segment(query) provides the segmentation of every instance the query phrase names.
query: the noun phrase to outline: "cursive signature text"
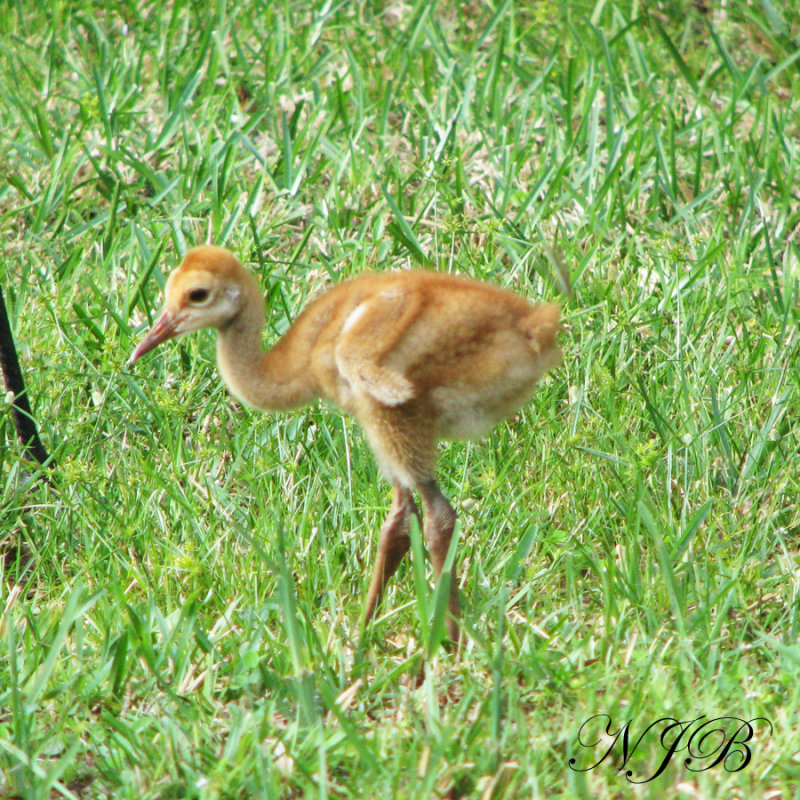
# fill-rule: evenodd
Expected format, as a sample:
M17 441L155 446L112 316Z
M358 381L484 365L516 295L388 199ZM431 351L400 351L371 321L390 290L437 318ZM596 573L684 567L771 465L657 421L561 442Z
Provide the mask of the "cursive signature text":
M578 758L569 758L569 768L575 771L585 772L595 769L608 758L617 760L617 769L623 772L630 783L646 783L660 776L674 757L682 758L684 766L690 771L701 772L720 766L729 772L741 772L750 762L753 754L748 744L754 736L757 727L765 723L772 735L772 725L766 718L758 717L748 720L730 716L707 719L704 715L687 720L664 717L649 723L636 738L631 719L612 732L613 720L608 714L597 714L585 721L578 732L577 741L580 746L592 751L589 764L580 767ZM631 764L635 754L651 750L653 742L659 746L660 763L651 776L636 779Z

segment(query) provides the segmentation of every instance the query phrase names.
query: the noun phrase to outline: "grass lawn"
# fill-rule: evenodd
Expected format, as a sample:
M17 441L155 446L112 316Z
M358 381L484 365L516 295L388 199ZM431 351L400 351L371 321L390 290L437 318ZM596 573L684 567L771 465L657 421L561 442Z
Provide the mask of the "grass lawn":
M17 3L0 8L0 235L0 277L41 435L56 461L49 481L30 482L6 407L0 423L0 798L507 798L800 798L800 188L800 10L796 2L429 2L75 2ZM440 484L460 512L459 572L466 636L458 651L441 648L430 568L418 555L402 565L364 647L359 647L359 613L389 492L355 423L323 405L275 416L246 411L228 396L215 371L213 334L197 334L127 367L126 358L158 310L165 277L188 248L205 240L230 247L258 274L271 301L269 337L280 335L309 299L332 283L361 272L423 266L477 277L563 305L565 358L525 408L483 441L443 447ZM723 716L761 722L702 738L658 720L706 721Z

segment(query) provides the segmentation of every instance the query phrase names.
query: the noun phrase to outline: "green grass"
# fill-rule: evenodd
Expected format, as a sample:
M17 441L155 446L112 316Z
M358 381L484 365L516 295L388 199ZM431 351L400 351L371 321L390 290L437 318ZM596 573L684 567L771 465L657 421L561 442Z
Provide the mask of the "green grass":
M800 307L800 18L795 4L662 2L419 3L115 3L61 0L48 11L19 1L1 9L0 274L36 415L56 462L51 481L28 484L8 412L0 415L0 797L249 798L255 797L542 798L800 797L800 508ZM158 307L165 277L189 246L208 240L231 247L260 274L271 301L270 334L280 335L308 299L328 284L360 272L424 265L492 280L531 297L559 298L565 313L564 361L521 413L481 442L443 448L441 484L461 512L459 560L467 637L458 653L438 648L430 574L417 558L402 566L366 647L359 649L358 617L388 491L355 424L316 405L284 416L242 410L225 394L214 368L212 335L197 335L127 368L126 358ZM689 771L680 752L654 781L633 787L611 758L584 774L568 768L600 757L577 743L582 722L603 712L636 736L659 717L766 717L774 729L757 728L746 769ZM631 759L635 780L654 774L665 754L652 734Z

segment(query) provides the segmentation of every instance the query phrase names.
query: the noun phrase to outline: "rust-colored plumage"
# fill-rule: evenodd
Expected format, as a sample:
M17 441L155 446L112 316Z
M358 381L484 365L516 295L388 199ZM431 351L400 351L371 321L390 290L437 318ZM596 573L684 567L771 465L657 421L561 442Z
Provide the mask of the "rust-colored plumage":
M359 419L382 469L395 488L392 506L381 530L373 576L365 604L365 620L372 618L388 580L409 548L409 515L419 515L412 492L419 491L424 511L424 532L437 578L443 569L457 515L435 483L435 447L438 439L477 438L528 400L538 380L561 360L558 344L559 310L556 304L536 305L502 289L457 276L427 271L365 274L337 285L310 304L273 348L265 352L260 344L266 314L263 297L255 279L227 249L205 245L190 251L168 279L163 313L130 357L132 362L168 338L209 326L218 330L217 356L220 373L232 393L250 406L275 410L299 406L322 396ZM452 579L447 626L450 638L457 639L459 609L456 581Z

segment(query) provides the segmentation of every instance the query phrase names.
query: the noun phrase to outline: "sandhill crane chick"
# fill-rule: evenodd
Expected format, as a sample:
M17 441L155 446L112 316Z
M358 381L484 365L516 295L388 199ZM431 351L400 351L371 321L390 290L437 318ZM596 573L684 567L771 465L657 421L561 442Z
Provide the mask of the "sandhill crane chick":
M365 623L373 617L387 583L410 546L409 523L412 514L420 515L412 494L418 492L422 502L425 538L437 578L442 573L457 515L435 482L436 441L479 437L526 402L543 375L560 362L558 305L532 305L525 299L500 288L453 275L422 270L364 274L338 284L308 305L281 339L265 352L261 342L265 319L265 303L257 281L227 249L204 245L188 252L180 266L168 277L162 313L131 356L130 364L166 340L204 327L217 329L217 363L223 379L232 394L247 404L265 410L285 410L323 397L358 419L382 470L393 485L393 503L380 532L376 559L364 609ZM458 637L459 602L455 575L451 581L447 629L451 640Z

